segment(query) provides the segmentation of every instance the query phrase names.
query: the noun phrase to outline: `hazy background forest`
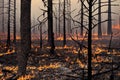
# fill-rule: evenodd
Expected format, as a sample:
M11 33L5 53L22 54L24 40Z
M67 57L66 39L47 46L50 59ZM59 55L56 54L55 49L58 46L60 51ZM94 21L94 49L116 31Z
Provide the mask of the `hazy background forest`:
M37 18L39 15L43 14L43 11L40 9L44 9L47 10L47 8L45 8L43 2L42 4L42 0L32 0L31 9L31 15L32 25L34 25L38 23ZM74 17L77 13L78 15L79 9L80 11L80 6L81 4L77 2L80 0L71 0L71 10L75 10L71 15ZM16 14L18 15L16 15L17 19L17 33L19 33L20 23L20 0L17 0L16 4L17 4L16 8L17 10ZM118 26L119 24L119 15L116 15L112 14L112 19L114 19L113 24L113 26ZM53 2L57 4L53 5L54 6L53 9L57 14L58 10L58 0L54 0ZM120 10L120 7L114 7L113 5L112 10L112 12L115 12L119 14ZM103 33L106 33L107 23L108 22L102 24L103 28L102 26ZM102 19L107 19L107 14L102 14ZM111 4L118 4L119 6L120 2L119 0L116 1ZM107 11L107 6L106 6L102 8L102 11ZM8 5L8 1L5 1L5 7L9 6ZM2 18L1 18L0 19L0 25L2 26ZM4 20L7 21L7 16L9 15L5 14L6 19ZM80 20L80 17L77 17L76 20ZM0 5L2 6L2 0L0 1ZM0 8L0 12L2 13L2 8ZM7 12L7 8L5 8L5 12ZM96 26L95 32L97 32L97 28ZM5 24L5 29L7 26L7 24ZM46 28L48 27L45 27L45 30L48 30ZM57 11L54 9L57 8ZM2 27L1 28L0 26L0 30L3 30L1 29ZM106 1L108 0L104 0L102 1ZM3 17L2 16L1 14L0 17ZM60 1L63 2L62 0ZM54 31L55 33L55 28ZM45 16L47 16L46 14ZM58 17L58 14L57 15ZM62 25L61 26L62 28ZM74 28L74 25L73 26Z
M0 0L0 80L119 80L120 78L120 0Z

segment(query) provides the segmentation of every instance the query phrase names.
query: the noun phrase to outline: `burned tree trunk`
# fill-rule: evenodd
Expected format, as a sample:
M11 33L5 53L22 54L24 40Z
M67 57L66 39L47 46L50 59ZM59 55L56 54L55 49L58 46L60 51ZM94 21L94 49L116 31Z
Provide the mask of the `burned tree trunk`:
M60 21L61 23L60 18L60 12L61 14L60 10L61 6L60 8L60 0L59 1L59 24L58 25L59 29L58 27L59 31L58 29L59 35L60 37Z
M66 27L65 14L65 0L64 0L64 4L63 15L63 46L67 45L66 44Z
M14 29L13 37L13 41L15 45L16 43L16 0L14 0L14 28L13 31Z
M24 75L26 73L26 69L28 57L29 52L30 54L31 46L31 0L21 0L21 25L20 29L21 37L21 51L22 52L18 53L18 74L20 75Z
M7 33L7 46L9 49L10 43L10 14L11 2L10 4L11 0L9 0L8 5L9 5L8 8L8 20Z
M2 33L6 32L4 30L4 0L3 0L2 5L3 3L2 8L2 14L3 12L2 21Z
M53 26L53 17L52 12L53 14L52 8L53 8L52 4L52 0L48 0L48 42L51 48L50 51L52 53L54 53L55 46L54 43L54 39Z
M112 31L112 22L111 18L112 20L111 11L111 0L108 0L108 20L107 33L109 35L111 35Z
M83 36L83 14L84 16L83 9L83 4L81 2L81 25L80 29L81 27L80 35Z
M101 23L101 0L98 0L99 5L98 3L99 7L98 12L98 38L101 38L102 36L101 25L100 21Z
M40 49L42 49L42 25L38 26L40 27Z
M93 0L92 0L90 1L89 2L89 19L88 17L89 22L88 29L89 27L88 34L88 80L92 80L92 68L91 64L92 58L92 6Z

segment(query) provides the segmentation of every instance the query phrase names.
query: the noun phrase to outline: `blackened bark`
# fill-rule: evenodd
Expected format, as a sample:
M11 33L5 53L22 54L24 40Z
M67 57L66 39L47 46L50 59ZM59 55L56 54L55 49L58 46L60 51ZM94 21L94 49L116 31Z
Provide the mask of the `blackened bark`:
M59 1L59 21L58 28L59 26L58 30L59 28L58 32L59 30L59 37L60 35L60 21L61 23L60 18L60 12L61 14L60 10L61 6L60 8L60 0Z
M83 36L83 14L84 16L83 9L83 4L81 2L81 25L80 29L81 27L80 35Z
M10 4L11 0L9 0L8 5L9 5L8 8L8 22L7 31L8 29L7 34L7 45L8 49L10 45L11 40L10 42L10 14L11 4L10 6L11 2Z
M88 80L92 80L92 68L91 64L92 58L92 4L93 0L92 0L90 1L89 2L89 24L88 28L89 26L88 35Z
M102 36L101 25L100 21L101 23L101 0L98 0L99 5L98 3L99 7L98 12L98 38L101 38Z
M14 0L14 27L13 31L14 29L13 38L14 38L13 41L16 46L16 0Z
M40 49L42 49L42 25L40 25Z
M28 57L29 52L30 54L31 46L31 0L21 0L21 25L20 29L21 37L21 51L22 52L18 53L18 74L20 75L24 75L26 73L26 69Z
M53 17L52 12L53 14L52 8L53 8L52 4L52 0L48 0L48 42L51 48L50 51L52 53L54 53L55 46L54 43L54 39L53 26Z
M111 12L111 0L108 0L108 25L107 30L107 34L110 35L112 34L112 22L111 17L112 19Z
M65 0L64 0L64 4L63 15L63 46L67 45L66 44L66 27L65 14Z

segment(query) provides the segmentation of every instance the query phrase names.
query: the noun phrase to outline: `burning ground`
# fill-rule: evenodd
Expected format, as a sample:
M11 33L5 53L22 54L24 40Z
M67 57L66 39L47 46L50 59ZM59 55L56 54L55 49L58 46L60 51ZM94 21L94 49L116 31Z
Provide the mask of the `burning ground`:
M18 78L18 80L83 80L87 78L87 47L86 48L82 48L82 50L80 50L79 45L75 42L71 40L69 40L68 39L67 44L65 47L61 47L62 45L61 46L62 41L60 40L56 40L55 42L56 46L57 46L55 50L55 54L50 54L49 49L49 47L45 44L44 43L43 49L39 49L38 43L36 43L40 41L33 41L32 50L28 60L27 73L26 75ZM114 76L114 80L119 80L120 78L120 70L119 66L120 61L120 57L119 40L115 38L114 38L110 47L110 49L108 49L109 43L109 39L93 40L92 50L93 48L92 67L93 79L96 80L109 80L113 78ZM10 49L6 51L6 47L5 45L1 43L0 48L0 62L2 65L1 69L3 69L3 71L1 71L0 75L1 80L10 80L9 78L13 77L17 72L17 62L16 51L15 53L14 48L12 45ZM19 43L18 41L17 49L17 53L20 52L19 47ZM88 41L84 41L83 45L87 46L87 42ZM44 42L45 43L46 43L45 39Z

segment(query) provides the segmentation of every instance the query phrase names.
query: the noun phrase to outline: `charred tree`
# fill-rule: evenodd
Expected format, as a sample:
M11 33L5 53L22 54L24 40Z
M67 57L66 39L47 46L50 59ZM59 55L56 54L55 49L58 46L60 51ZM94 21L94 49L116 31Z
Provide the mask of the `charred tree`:
M65 10L66 12L65 8L66 10L65 5L65 0L64 0L64 4L63 13L63 46L67 45L66 44L66 23L65 16L66 18L65 14Z
M40 27L40 49L42 49L42 25L38 26Z
M13 41L15 45L16 43L16 0L14 0L14 22L13 35Z
M112 34L112 22L111 9L111 0L108 0L108 23L107 30L107 34L110 35Z
M52 8L53 10L52 0L48 0L48 42L51 48L50 51L52 53L54 53L55 46L54 43L54 39L53 26L53 13L52 15L53 11Z
M91 0L88 2L89 6L89 15L88 22L89 20L88 31L88 80L92 80L92 64L91 66L92 62L91 64L92 60L92 5L93 7L92 3L93 5L93 0Z
M18 53L18 75L24 75L26 73L26 69L28 57L29 52L30 54L31 48L31 0L21 0L21 25L20 29L21 37L21 51L22 52Z
M60 3L61 3L60 0L59 1L59 20L58 29L59 29L58 32L60 37L60 25L61 27L60 22L61 22L60 19L61 8Z
M65 16L68 18L67 21L67 26L66 27L68 32L66 33L71 34L71 0L66 0L66 9L67 7L66 11L67 15Z
M101 23L101 0L98 0L98 4L99 2L98 7L99 7L98 12L98 38L101 38L102 36L101 25L100 21Z
M10 14L11 4L11 0L9 0L8 5L8 19L7 32L7 45L8 49L10 45L11 40L10 42Z
M4 0L3 0L2 5L2 13L3 11L2 20L2 33L6 32L4 30Z
M84 16L83 9L83 4L81 2L81 24L80 31L81 29L80 34L82 37L83 35L83 24L84 26L83 21L84 17L82 16Z

